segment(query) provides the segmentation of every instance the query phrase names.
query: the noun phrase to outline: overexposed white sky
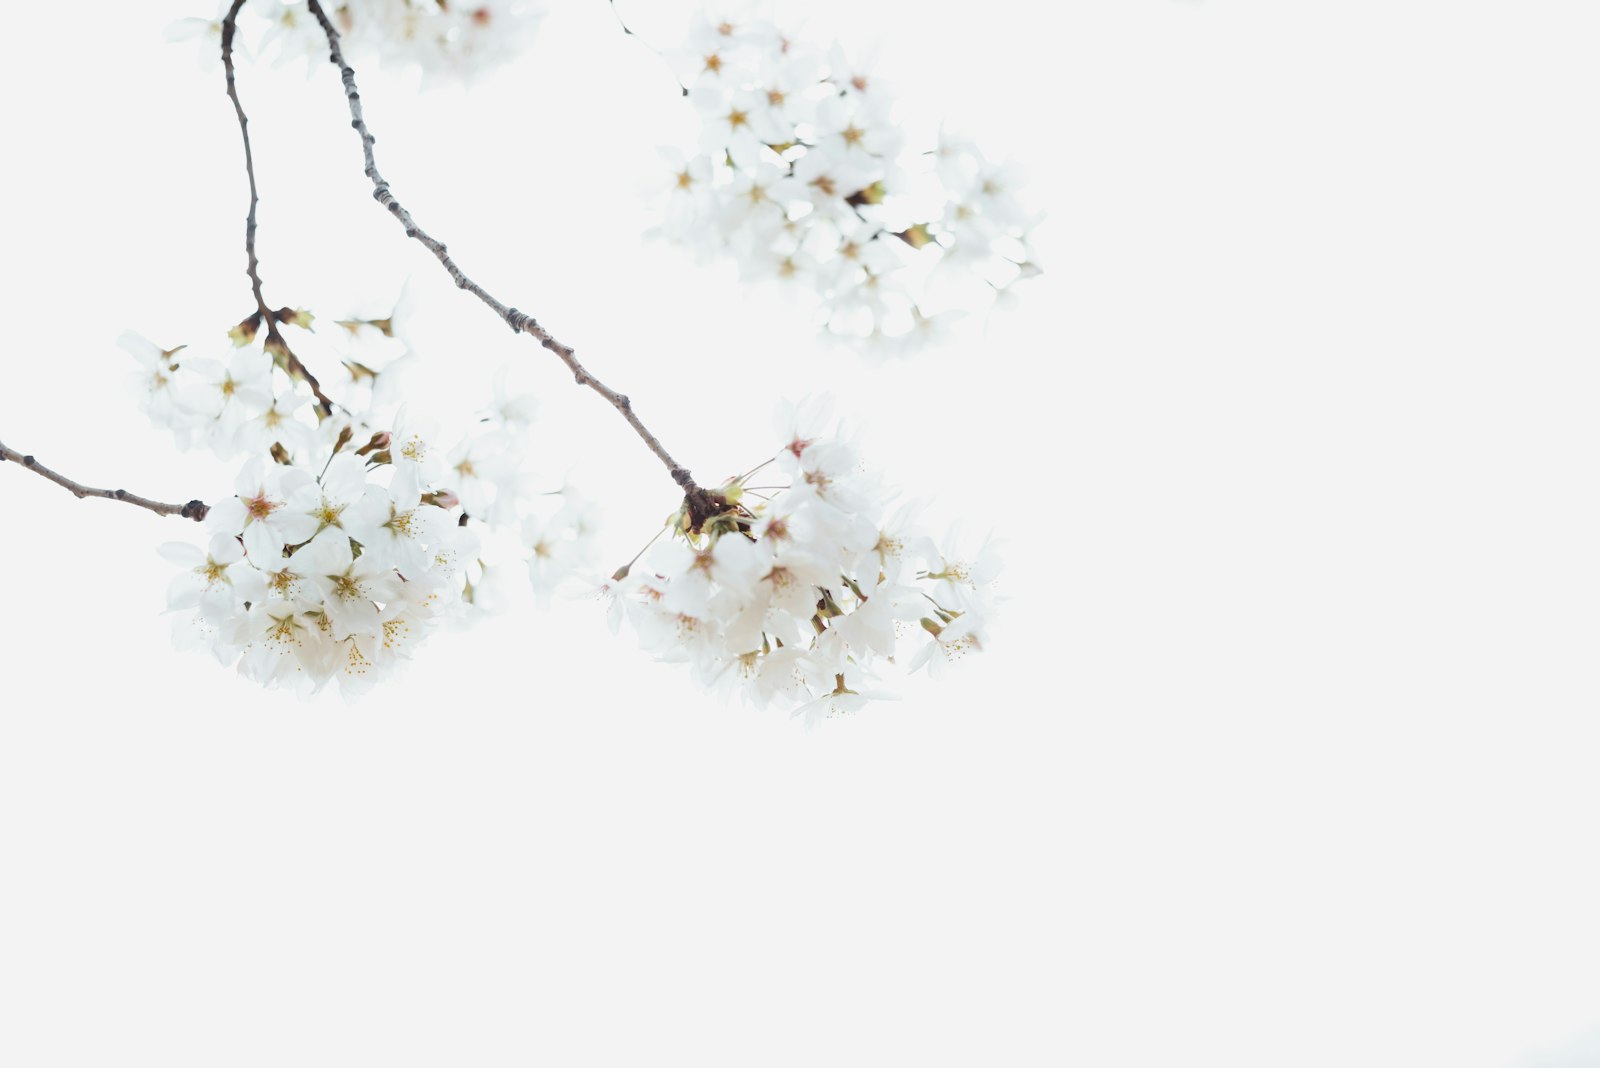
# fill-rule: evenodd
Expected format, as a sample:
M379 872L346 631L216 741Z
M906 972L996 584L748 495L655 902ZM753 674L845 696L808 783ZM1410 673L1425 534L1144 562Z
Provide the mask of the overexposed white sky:
M0 1062L21 1065L469 1064L1483 1066L1588 1063L1578 1036L1600 1024L1599 777L1600 578L1594 296L1600 289L1597 12L1587 3L1393 0L1307 6L1262 0L805 4L808 33L879 53L915 132L949 117L1030 173L1045 268L1014 311L911 363L875 368L816 340L804 310L641 239L643 174L690 120L661 61L618 31L602 0L558 0L531 53L471 91L430 90L357 66L382 166L400 197L476 278L568 339L698 474L731 474L768 452L774 401L828 388L863 422L869 456L947 519L1005 538L1009 604L993 648L948 679L818 730L701 696L683 671L651 662L583 600L437 637L402 680L357 703L269 694L169 645L158 544L192 529L0 467L0 670ZM237 131L220 79L160 37L169 18L211 10L168 0L8 9L13 46L0 72L6 301L0 439L88 482L176 500L225 494L232 470L153 431L125 392L124 328L172 345L224 329L251 309L241 245L246 196ZM419 303L422 395L444 419L466 415L507 360L540 396L542 460L601 500L605 557L623 563L674 505L671 485L610 409L455 287L372 201L333 70L241 68L262 189L260 249L268 299L334 317L385 312L408 277ZM622 0L641 38L670 45L692 6L679 0Z

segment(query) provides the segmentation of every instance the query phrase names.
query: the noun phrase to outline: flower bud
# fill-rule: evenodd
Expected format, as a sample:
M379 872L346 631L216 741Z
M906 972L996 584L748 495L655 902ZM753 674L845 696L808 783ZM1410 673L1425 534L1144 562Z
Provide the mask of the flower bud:
M249 344L256 336L260 323L260 316L258 312L248 317L229 330L228 335L237 347L242 347Z

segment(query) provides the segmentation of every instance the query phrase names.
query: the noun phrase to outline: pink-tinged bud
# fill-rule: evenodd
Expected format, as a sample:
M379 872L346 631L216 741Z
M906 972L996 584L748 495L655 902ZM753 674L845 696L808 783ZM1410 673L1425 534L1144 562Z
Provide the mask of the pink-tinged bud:
M377 432L372 435L368 442L355 452L357 456L364 456L388 449L390 444L390 434L386 432Z
M453 508L459 506L460 500L458 496L453 491L447 490L440 490L433 495L437 502L439 507L447 509Z

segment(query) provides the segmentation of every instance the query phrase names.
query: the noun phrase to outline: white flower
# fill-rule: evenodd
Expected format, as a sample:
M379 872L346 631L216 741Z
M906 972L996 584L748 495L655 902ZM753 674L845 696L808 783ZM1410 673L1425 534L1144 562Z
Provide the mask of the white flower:
M852 162L861 167L871 167L878 161L893 158L900 149L901 135L890 114L888 101L874 97L870 104L861 98L840 95L827 98L818 104L813 122L817 147L828 155Z
M236 423L273 402L271 383L272 360L263 351L240 347L223 360L199 358L184 361L184 368L194 381L184 390L182 401L185 407L202 418Z
M829 241L829 257L824 266L825 288L842 292L846 298L858 297L868 276L882 276L903 264L903 245L876 225L859 220L845 222L831 231L823 231L824 239Z
M452 578L463 576L467 568L478 556L481 550L481 543L475 531L463 526L446 527L439 541L432 549L432 566L436 573Z
M821 66L819 58L807 52L795 50L786 53L781 51L768 67L754 96L758 113L757 128L767 130L782 138L814 117L819 99L819 73Z
M894 655L901 623L920 619L926 606L916 588L884 582L859 594L854 609L836 620L835 626L847 648L888 658Z
M253 454L267 452L273 444L280 444L294 455L310 450L316 440L313 427L295 417L297 413L311 403L311 397L302 393L290 392L271 399L267 406L254 414L246 416L237 429L236 443L239 451Z
M388 446L394 470L394 483L398 495L420 494L422 487L437 483L446 470L445 456L437 440L438 429L436 421L411 416L406 408L402 408L396 415Z
M660 197L664 206L662 223L650 234L679 242L689 241L700 227L716 220L718 203L714 188L713 162L704 155L689 157L677 149L662 147L659 153L665 165L659 177L651 182L646 195Z
M585 561L588 531L584 525L585 513L578 509L564 509L545 522L531 515L524 522L523 539L530 552L528 563L530 581L541 604L545 604L562 583L577 574L580 567Z
M838 223L856 217L854 209L847 199L867 188L876 180L870 162L832 154L820 147L806 152L793 166L793 175L805 200L811 207L815 221L830 220Z
M358 558L353 555L350 538L341 531L328 527L297 553L306 557L301 563L322 595L324 610L333 624L333 637L343 639L352 635L373 636L378 632L379 602L391 601L398 593L401 580L394 571L363 555Z
M915 672L926 668L935 679L941 677L948 666L970 654L982 651L984 646L981 628L982 618L976 615L964 615L931 631L932 639L918 653L912 661L909 670Z
M488 410L490 419L502 429L514 433L524 432L531 426L536 415L538 406L536 398L530 393L512 394L507 386L507 368L503 366L496 371L492 381L493 400Z
M258 48L261 52L275 51L275 65L286 65L293 62L305 62L309 73L318 59L326 59L326 38L317 21L304 2L283 2L279 0L252 0L250 7L266 21L266 28L260 37Z
M418 580L431 568L434 551L451 521L442 508L422 503L414 488L408 492L397 492L387 500L388 515L369 530L363 544L365 557L393 568L408 579Z
M315 520L318 531L334 528L360 541L375 534L377 528L389 515L387 496L383 488L368 483L366 462L360 457L347 452L332 457L316 481L297 490L289 506Z
M235 481L236 495L222 500L213 505L207 517L208 526L227 535L242 537L244 548L256 566L271 570L281 559L286 545L294 545L309 540L319 529L319 521L311 515L288 507L289 501L315 484L311 475L302 469L266 463L258 459L249 461Z
M214 620L227 616L235 605L256 589L250 584L248 565L243 565L244 551L236 538L220 533L213 536L205 552L188 543L172 542L163 544L159 551L164 558L184 569L171 581L168 591L168 610L173 611L200 607L202 615Z
M468 516L486 517L498 496L504 492L516 493L516 475L521 453L514 438L502 432L492 431L465 437L447 455L443 479L459 497Z
M139 369L133 377L134 386L141 398L141 407L155 425L177 429L186 422L187 414L179 409L177 387L179 366L176 357L183 346L170 350L164 350L136 333L125 331L118 339L118 344L138 361Z
M201 69L208 72L216 70L221 64L221 39L223 20L231 4L230 0L219 0L216 14L213 18L193 17L180 18L167 26L165 33L166 41L174 43L196 41L195 53ZM245 53L243 44L235 43L236 53Z
M963 537L959 528L952 528L941 545L926 537L919 539L917 547L924 559L926 570L920 577L931 583L933 596L946 603L961 606L979 603L983 592L994 584L1001 570L1002 562L998 547L990 538L975 544Z
M247 616L241 619L237 634L240 673L267 686L304 684L315 689L317 676L331 676L339 659L337 645L314 617L305 613L294 602L270 601L253 607Z
M316 555L297 552L287 557L268 562L253 561L261 570L266 586L266 601L273 603L280 602L298 611L312 611L317 609L321 602L320 588L315 580L314 570L320 563Z
M830 48L828 57L829 79L842 93L860 99L886 97L889 92L888 86L873 72L877 59L876 50L864 54L856 60L852 60L840 43L835 42Z
M794 183L785 168L768 161L755 161L735 172L724 203L720 223L723 228L733 230L752 227L770 239L782 233L788 220L787 204L796 196L790 189Z

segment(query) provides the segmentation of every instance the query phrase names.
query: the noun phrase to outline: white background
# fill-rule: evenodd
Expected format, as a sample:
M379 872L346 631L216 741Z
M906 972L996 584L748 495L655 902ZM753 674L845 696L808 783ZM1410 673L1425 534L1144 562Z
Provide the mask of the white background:
M270 695L169 646L156 544L192 529L0 467L0 1062L9 1065L1475 1065L1600 1064L1600 950L1597 446L1595 300L1600 288L1600 69L1592 4L1463 0L810 3L809 33L871 46L921 129L948 115L1029 168L1047 269L1013 314L913 363L874 370L816 341L803 310L642 243L641 178L687 117L659 60L619 33L600 0L561 0L525 61L467 94L359 71L383 168L401 197L480 280L569 339L697 473L731 474L771 450L773 402L827 386L866 424L870 455L936 511L1007 538L1009 609L993 649L953 678L819 730L702 698L680 670L651 663L583 600L438 638L405 677L358 704ZM172 344L213 336L250 310L241 243L245 193L237 131L220 79L159 38L167 19L208 5L101 3L7 8L0 439L87 481L172 499L222 496L231 475L208 457L173 454L124 393L123 328ZM332 68L241 69L263 186L261 251L269 301L380 315L409 275L433 331L424 383L444 417L466 413L499 363L518 359L543 400L542 449L604 502L606 559L622 563L673 505L671 485L611 411L461 293L371 200ZM638 0L623 7L644 38L672 44L688 4Z

